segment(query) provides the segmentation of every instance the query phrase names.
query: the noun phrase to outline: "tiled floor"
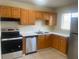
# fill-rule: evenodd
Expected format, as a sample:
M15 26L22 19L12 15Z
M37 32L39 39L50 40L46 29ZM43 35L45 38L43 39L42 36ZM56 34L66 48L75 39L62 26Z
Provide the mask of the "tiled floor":
M37 52L38 53L31 54L18 58L15 59L67 59L67 56L55 49L44 49Z

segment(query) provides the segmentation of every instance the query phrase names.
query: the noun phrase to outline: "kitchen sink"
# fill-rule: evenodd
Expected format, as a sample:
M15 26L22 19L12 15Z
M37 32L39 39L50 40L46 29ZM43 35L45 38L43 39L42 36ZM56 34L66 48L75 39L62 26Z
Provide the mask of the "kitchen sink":
M48 34L50 32L34 32L37 34Z

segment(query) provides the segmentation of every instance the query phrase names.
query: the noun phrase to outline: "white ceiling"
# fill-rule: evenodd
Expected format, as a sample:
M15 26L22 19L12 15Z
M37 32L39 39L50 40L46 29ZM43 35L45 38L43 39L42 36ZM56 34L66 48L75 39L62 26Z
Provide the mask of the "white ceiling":
M45 1L42 0L42 2L35 2L39 0L8 0L10 1L19 2L31 4L32 5L36 5L34 6L38 5L36 6L41 6L44 7L42 6L47 7L55 8L64 6L72 4L77 4L78 0L43 0ZM43 2L45 3L42 3Z
M15 1L21 2L25 3L34 4L34 5L43 4L41 6L47 7L51 7L54 8L63 6L75 3L79 2L76 0L43 0L46 2L44 4L40 2L38 3L37 1L37 4L34 2L38 0L12 0ZM43 1L42 0L42 2L43 2Z

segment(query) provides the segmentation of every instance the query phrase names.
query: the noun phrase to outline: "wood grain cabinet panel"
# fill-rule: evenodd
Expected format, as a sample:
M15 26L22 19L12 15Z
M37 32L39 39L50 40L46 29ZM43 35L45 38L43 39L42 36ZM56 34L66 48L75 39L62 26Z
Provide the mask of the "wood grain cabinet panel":
M64 53L67 53L67 38L61 37L60 43L59 50Z
M12 15L11 11L11 7L4 6L0 6L0 16L3 17L11 17L11 13Z
M39 35L41 36L38 36L37 44L37 48L40 49L49 48L50 47L50 43L49 36L43 35Z
M45 20L49 20L50 16L48 12L43 12L43 19Z
M35 17L35 11L33 10L29 10L29 13L28 11L29 14L28 13L29 18L28 20L29 24L30 25L34 25L35 23L36 18Z
M67 38L65 37L60 36L56 35L52 35L52 48L55 48L62 52L66 54L67 52Z
M26 37L23 37L22 40L22 48L23 54L26 54Z
M12 7L12 17L15 18L20 18L20 8L14 7Z
M48 35L45 35L46 41L47 46L46 44L47 48L51 47L51 38L50 37L52 36Z
M43 13L43 20L47 21L46 22L46 25L52 26L56 25L57 15L56 13L44 12Z
M52 35L52 47L58 49L59 47L59 39L56 37L58 36Z
M45 42L46 44L45 40L45 36L38 36L37 44L37 48L40 49L46 48L45 47Z
M39 19L42 20L43 19L43 15L41 11L36 11L35 16L38 21Z
M21 9L21 24L24 25L34 25L35 23L35 18L36 20L35 15L35 11L27 9Z
M49 21L48 25L51 26L55 26L56 24L57 18L57 14L55 13L51 13L53 14L49 14Z
M28 14L29 10L27 9L21 9L21 25L28 25L29 21L28 22L29 16L28 17L29 13Z

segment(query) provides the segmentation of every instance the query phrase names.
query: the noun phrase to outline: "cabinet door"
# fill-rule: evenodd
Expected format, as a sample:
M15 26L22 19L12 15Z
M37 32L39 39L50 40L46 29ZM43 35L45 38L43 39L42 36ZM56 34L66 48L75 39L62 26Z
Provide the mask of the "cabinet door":
M48 35L45 35L46 41L45 40L46 44L46 48L52 47L51 46L51 38L50 37L52 36Z
M44 12L43 13L43 18L46 22L46 25L52 26L56 25L56 19L57 21L56 17L57 19L57 14L56 13Z
M0 16L5 17L11 17L11 7L4 6L0 6Z
M41 11L36 11L35 16L37 20L41 19L42 20L43 19L43 15Z
M45 35L40 35L42 36L38 36L38 40L37 45L38 49L42 49L47 48L48 44L47 46L47 40Z
M60 42L59 50L64 53L67 53L67 38L61 37Z
M20 18L20 8L12 7L12 17L16 18Z
M58 49L59 47L59 40L57 36L56 35L52 35L52 47Z
M55 48L62 52L66 54L67 52L67 38L65 37L60 36L56 35L52 35L52 48Z
M29 22L28 21L29 17L28 14L29 16L28 9L21 9L21 24L24 25L28 25Z
M52 13L51 15L50 13L50 18L49 25L51 26L52 24L52 26L56 25L57 19L57 14L56 13Z
M48 18L48 22L49 20L48 24L49 26L53 26L56 25L56 19L57 21L56 17L57 17L56 13L49 13Z
M49 20L49 16L50 17L48 12L43 12L43 19L45 20Z
M29 24L30 25L34 25L35 23L35 11L31 10L30 9L28 13L30 14L28 14L29 18L28 20Z

